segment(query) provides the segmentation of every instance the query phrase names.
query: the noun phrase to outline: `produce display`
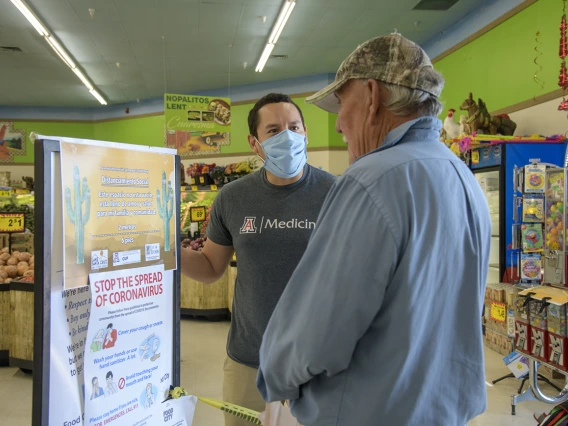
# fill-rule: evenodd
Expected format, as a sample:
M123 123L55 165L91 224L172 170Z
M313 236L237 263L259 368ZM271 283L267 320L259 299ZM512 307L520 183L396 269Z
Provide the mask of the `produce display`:
M25 252L12 251L10 254L7 246L1 250L0 259L0 284L4 283L4 284L16 281L34 282L34 256L29 253Z
M35 226L34 225L34 195L19 195L10 197L0 198L0 212L25 212L25 227L30 230L31 233L34 233Z
M194 240L190 240L189 238L184 239L181 244L183 249L184 248L189 248L195 251L202 251L203 248L206 240L207 240L207 237L203 238L198 238Z

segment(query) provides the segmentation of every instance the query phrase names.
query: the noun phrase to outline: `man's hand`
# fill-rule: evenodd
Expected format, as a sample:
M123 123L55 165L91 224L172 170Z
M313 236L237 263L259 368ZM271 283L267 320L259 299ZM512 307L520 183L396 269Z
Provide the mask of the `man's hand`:
M188 248L181 248L181 270L183 274L194 280L208 284L215 282L222 277L233 255L234 250L232 246L225 246L217 244L208 239L202 251L195 251Z

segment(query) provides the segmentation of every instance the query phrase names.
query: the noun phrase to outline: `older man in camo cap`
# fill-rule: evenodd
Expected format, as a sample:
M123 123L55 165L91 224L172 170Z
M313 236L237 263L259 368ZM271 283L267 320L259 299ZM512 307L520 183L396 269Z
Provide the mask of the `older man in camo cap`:
M485 410L486 402L481 316L488 266L491 229L489 211L481 189L469 169L439 141L441 104L439 98L444 82L420 47L396 33L370 40L359 47L341 64L334 83L307 99L329 112L338 113L336 128L347 143L351 165L328 194L309 245L274 312L263 339L257 385L266 401L291 400L292 411L302 425L334 426L373 425L415 425L462 426Z

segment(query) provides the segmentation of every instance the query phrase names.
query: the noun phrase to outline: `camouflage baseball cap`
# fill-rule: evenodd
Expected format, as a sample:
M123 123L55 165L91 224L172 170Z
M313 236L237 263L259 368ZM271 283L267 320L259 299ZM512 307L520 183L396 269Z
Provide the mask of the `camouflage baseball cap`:
M361 45L346 58L340 66L333 83L306 99L306 103L312 103L329 112L338 113L339 105L333 94L350 79L373 79L388 83L421 90L438 97L442 90L444 82L434 70L432 64L425 51L416 44L397 33L378 37L368 41Z

